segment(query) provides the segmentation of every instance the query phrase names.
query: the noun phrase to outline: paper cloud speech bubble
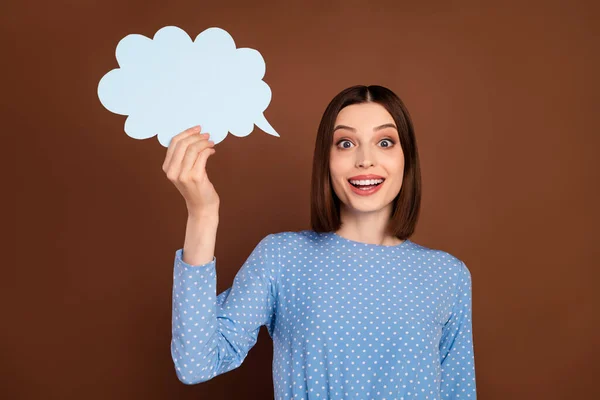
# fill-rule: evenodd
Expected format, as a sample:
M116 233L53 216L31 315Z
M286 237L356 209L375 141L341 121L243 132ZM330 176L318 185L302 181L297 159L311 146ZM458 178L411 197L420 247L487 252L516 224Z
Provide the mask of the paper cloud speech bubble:
M114 69L103 76L98 85L98 96L103 106L113 113L128 116L124 128L127 135L136 139L146 139L156 135L161 145L168 147L173 136L192 126L201 125L202 131L210 133L210 139L216 144L222 141L229 132L238 137L248 136L253 130L255 124L268 134L280 137L263 115L271 100L271 89L262 79L266 69L264 59L258 51L250 48L236 48L233 38L225 30L214 27L201 32L193 42L186 32L176 26L167 26L156 32L153 39L137 34L131 34L123 38L117 45L116 56L120 68Z

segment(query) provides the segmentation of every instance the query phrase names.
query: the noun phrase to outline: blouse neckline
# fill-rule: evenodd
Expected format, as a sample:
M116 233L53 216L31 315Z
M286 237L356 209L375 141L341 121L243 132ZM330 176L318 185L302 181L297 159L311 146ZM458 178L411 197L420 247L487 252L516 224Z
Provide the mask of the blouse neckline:
M411 242L408 238L401 243L396 245L389 246L391 245L383 245L367 243L356 241L349 239L343 237L334 232L327 232L326 234L335 239L343 243L351 245L355 247L371 248L384 249L400 249L408 246Z

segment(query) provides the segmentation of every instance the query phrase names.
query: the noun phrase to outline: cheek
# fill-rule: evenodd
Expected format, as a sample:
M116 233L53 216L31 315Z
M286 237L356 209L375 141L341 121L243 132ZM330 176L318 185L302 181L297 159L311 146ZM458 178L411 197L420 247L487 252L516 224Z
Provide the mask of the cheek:
M338 157L333 157L333 155L330 159L330 165L329 169L333 179L338 179L342 176L344 175L344 166L342 160Z
M393 171L398 171L401 175L404 170L404 159L403 154L401 151L393 154L389 154L386 158L381 160L381 162L385 167L388 171L392 172Z
M344 176L346 176L346 171L344 168L343 163L341 163L337 160L331 159L329 171L330 171L331 183L332 189L338 197L344 197L344 188L343 184Z

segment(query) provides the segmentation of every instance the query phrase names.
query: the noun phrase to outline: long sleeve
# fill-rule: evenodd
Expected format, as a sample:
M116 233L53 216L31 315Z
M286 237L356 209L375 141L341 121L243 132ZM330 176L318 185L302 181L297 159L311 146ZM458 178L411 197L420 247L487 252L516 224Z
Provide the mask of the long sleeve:
M275 317L276 295L276 281L279 268L278 247L275 235L271 234L261 240L235 276L233 285L217 296L216 291L216 258L207 264L192 266L182 261L183 249L176 250L173 279L172 326L171 353L177 376L181 382L189 385L208 381L214 377L239 367L256 342L261 325L266 325L271 335Z
M443 327L440 343L440 356L442 377L440 386L442 399L476 399L476 386L472 327L472 289L471 274L465 264L461 261L457 280L455 302L449 319Z

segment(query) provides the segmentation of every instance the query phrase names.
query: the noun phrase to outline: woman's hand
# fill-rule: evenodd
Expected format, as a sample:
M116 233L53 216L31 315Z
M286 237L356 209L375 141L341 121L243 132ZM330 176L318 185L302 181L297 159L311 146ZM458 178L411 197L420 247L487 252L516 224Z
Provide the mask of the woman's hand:
M208 178L205 168L208 157L215 153L214 142L209 140L209 133L200 134L201 126L195 126L180 133L173 137L169 145L164 163L162 167L168 178L177 188L185 199L189 215L194 217L209 216L218 216L218 210L220 202L219 196Z

